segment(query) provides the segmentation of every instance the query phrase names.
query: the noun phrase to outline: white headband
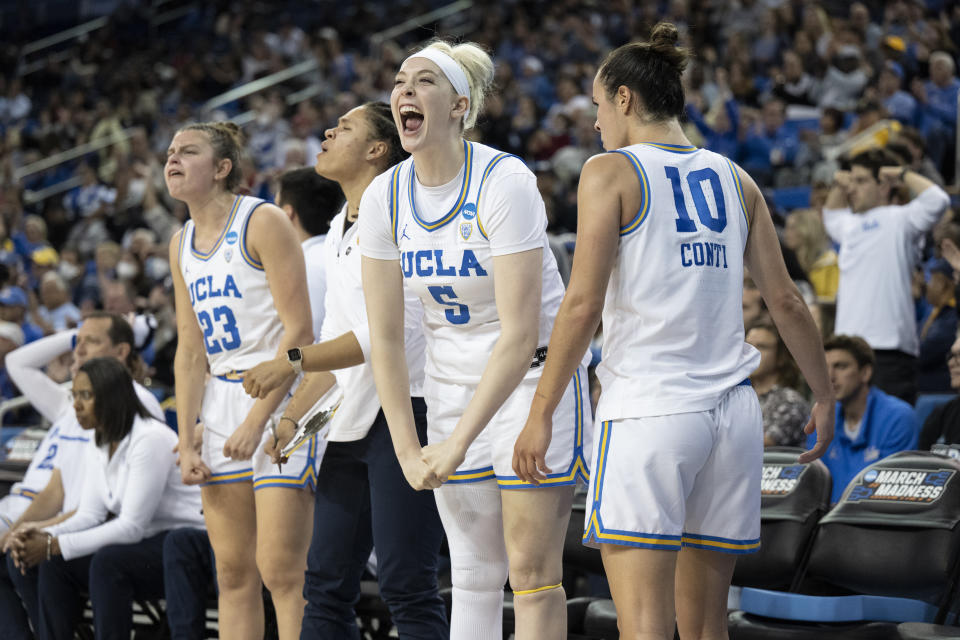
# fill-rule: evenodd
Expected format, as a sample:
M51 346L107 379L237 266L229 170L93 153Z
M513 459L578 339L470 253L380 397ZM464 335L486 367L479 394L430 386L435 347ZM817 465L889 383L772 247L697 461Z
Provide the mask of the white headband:
M407 60L418 57L427 59L435 63L441 70L453 87L458 96L462 96L467 98L469 103L470 97L469 83L465 73L460 65L449 55L435 48L425 48L409 56ZM470 111L469 106L463 117L465 123Z

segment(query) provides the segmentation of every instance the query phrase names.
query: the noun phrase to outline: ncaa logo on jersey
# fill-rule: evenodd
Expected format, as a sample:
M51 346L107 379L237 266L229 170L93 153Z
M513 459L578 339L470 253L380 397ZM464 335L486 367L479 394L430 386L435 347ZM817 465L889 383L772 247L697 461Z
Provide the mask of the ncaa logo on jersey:
M225 239L227 244L232 245L237 243L238 239L238 235L236 231L231 231L227 233Z
M462 215L465 220L471 220L476 217L476 213L477 209L475 203L466 203L462 208Z
M468 240L472 233L472 223L468 222L460 223L460 234L463 240Z

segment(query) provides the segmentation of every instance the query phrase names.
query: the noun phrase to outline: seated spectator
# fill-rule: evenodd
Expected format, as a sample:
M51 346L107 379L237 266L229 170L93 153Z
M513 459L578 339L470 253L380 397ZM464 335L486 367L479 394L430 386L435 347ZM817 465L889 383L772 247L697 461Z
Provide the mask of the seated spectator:
M29 300L27 294L21 287L11 286L0 290L0 319L17 324L23 330L25 344L45 336L42 328L32 322L28 317Z
M942 188L946 183L936 165L926 152L926 144L924 138L916 128L910 127L904 127L894 137L893 141L904 146L908 155L908 168L924 176Z
M15 534L7 567L28 612L33 627L41 638L71 638L86 601L83 592L89 590L97 638L129 638L132 627L132 603L134 598L163 598L162 548L165 536L173 528L202 525L199 491L182 484L174 450L178 439L169 427L150 417L138 398L127 369L113 358L95 358L81 366L73 382L74 407L82 428L93 432L97 446L88 446L85 452L86 479L79 507L73 516L46 529L28 528Z
M904 73L902 66L898 63L893 61L887 61L879 75L878 88L879 97L888 114L906 126L912 126L916 124L918 117L918 107L916 99L910 94L902 89Z
M69 300L70 293L66 281L56 272L47 272L40 283L40 300L42 305L38 310L39 320L51 327L49 333L77 327L81 320L81 311Z
M782 72L774 78L774 86L771 94L782 100L788 105L795 105L814 106L819 92L818 82L804 68L800 57L794 50L788 50L783 53L782 60Z
M722 104L714 107L704 116L691 101L686 107L687 116L704 138L704 147L710 150L732 158L738 157L740 148L739 133L739 125L740 115L736 100L729 94L723 99Z
M838 257L831 245L819 213L812 209L799 209L794 211L787 217L783 237L783 241L787 248L793 250L813 289L818 300L827 301L835 301L839 277Z
M946 361L957 330L958 319L954 287L953 270L947 261L941 258L935 260L930 267L930 279L926 284L925 298L931 307L931 311L922 323L919 336L920 342L917 385L919 393L942 393L951 391L950 376Z
M803 429L810 417L810 404L796 389L800 381L799 370L772 322L752 325L746 335L746 341L760 351L761 359L759 366L750 376L751 382L758 396L762 410L765 446L801 446L806 438Z
M934 409L925 421L920 433L917 448L921 450L928 450L936 443L960 444L960 395L946 403ZM960 332L959 330L947 356L951 387L960 393Z
M785 124L785 107L781 100L772 98L763 106L761 122L750 131L743 143L741 165L762 184L772 184L774 171L783 166L792 164L799 145L797 137Z
M823 211L823 219L827 232L840 246L836 333L862 336L876 353L875 382L877 387L912 403L916 396L916 359L919 352L919 343L911 291L911 277L917 258L916 247L921 237L935 225L949 204L949 195L920 174L895 164L891 156L878 148L853 156L850 171L838 171ZM905 187L911 200L905 205L890 205L891 197L901 186Z
M898 451L913 449L918 442L913 407L871 385L876 360L872 349L862 338L836 334L824 344L826 358L837 402L836 411L836 428L834 438L822 459L830 471L833 483L831 503L836 503L842 495L848 483L865 467ZM816 434L807 436L807 448L813 447L816 439Z
M958 93L960 93L960 81L955 74L956 65L952 56L944 51L936 51L929 56L929 80L925 83L915 80L912 87L914 95L920 105L921 117L921 127L925 136L929 154L937 164L948 160L946 151L956 135L957 105Z

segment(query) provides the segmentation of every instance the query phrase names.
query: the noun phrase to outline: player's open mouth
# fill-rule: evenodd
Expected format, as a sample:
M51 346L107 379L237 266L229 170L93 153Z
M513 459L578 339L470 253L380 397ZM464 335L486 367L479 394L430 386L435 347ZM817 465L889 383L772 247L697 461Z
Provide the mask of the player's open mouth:
M402 105L399 110L402 128L402 132L406 134L412 134L417 132L421 127L424 120L424 116L417 108L410 105Z

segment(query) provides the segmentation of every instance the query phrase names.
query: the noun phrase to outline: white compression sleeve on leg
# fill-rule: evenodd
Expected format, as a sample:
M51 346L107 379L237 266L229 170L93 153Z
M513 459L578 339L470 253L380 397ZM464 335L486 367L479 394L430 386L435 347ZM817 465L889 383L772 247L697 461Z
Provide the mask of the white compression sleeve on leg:
M500 491L494 480L460 485L444 485L434 492L450 550L452 568L453 604L451 619L451 640L500 640L502 631L503 590L508 574L508 565L503 533Z

